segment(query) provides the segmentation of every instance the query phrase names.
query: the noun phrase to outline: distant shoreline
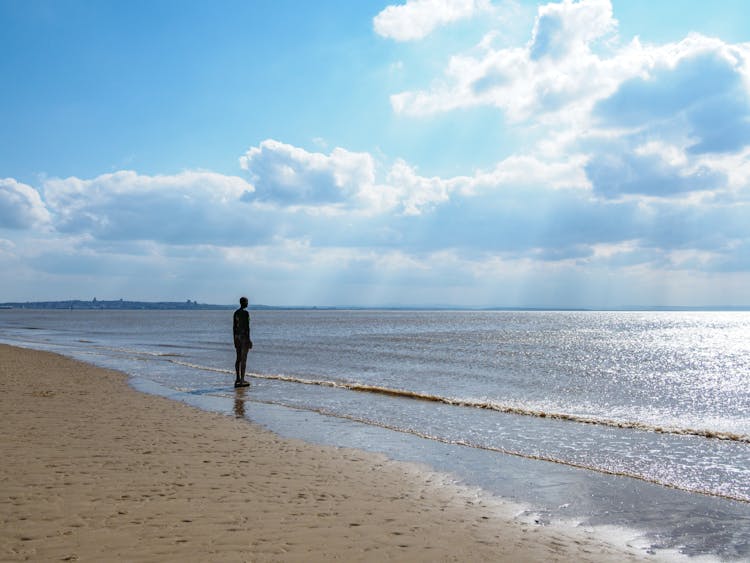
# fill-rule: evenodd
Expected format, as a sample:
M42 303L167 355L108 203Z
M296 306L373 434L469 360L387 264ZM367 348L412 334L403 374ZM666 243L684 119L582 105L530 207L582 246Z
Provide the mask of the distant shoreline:
M666 312L715 312L750 311L750 306L630 306L595 308L535 307L473 307L442 305L424 306L283 306L251 304L249 310L336 310L431 311L470 311L551 312L621 311ZM205 310L230 310L237 307L233 304L207 304L189 300L183 302L112 300L100 300L94 299L89 301L77 300L10 302L0 303L0 309L59 310Z
M0 309L73 310L217 310L229 309L235 307L228 305L204 304L189 300L182 302L158 302L115 300L94 300L89 301L75 300L24 302L14 302L0 303Z

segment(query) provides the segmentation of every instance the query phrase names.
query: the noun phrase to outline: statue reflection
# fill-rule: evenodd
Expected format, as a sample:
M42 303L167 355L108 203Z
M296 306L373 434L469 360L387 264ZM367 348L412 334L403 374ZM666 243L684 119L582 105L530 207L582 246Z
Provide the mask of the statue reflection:
M245 418L246 413L245 410L245 400L244 396L247 388L238 388L236 392L234 403L234 413L237 418Z

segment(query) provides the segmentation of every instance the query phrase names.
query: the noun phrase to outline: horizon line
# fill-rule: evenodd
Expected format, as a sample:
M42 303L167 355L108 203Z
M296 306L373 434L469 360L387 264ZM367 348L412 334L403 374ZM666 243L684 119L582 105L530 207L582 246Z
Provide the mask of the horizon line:
M750 310L750 305L642 305L589 306L540 305L467 305L445 304L396 304L362 305L349 304L339 305L273 305L258 303L251 303L248 309L310 310L312 309L327 310L408 310L505 311L653 311L657 310L672 311L734 311ZM234 308L237 304L203 303L189 299L182 301L111 299L95 299L89 300L73 299L0 302L0 308L50 308L54 306L91 304L90 309L109 307L116 304L122 304L121 309L127 309L128 305L159 306L188 309L195 308Z

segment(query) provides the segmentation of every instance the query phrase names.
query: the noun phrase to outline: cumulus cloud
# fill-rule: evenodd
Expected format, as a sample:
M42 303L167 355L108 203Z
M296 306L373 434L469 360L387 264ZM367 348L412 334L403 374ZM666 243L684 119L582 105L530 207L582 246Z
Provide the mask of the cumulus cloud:
M188 171L173 175L143 176L133 171L121 171L88 179L70 178L45 180L43 188L47 205L53 215L56 228L63 232L76 233L90 233L102 239L162 240L180 243L206 240L251 240L257 229L242 199L255 189L242 178L203 171Z
M407 0L405 4L388 6L377 15L373 21L374 29L379 35L399 41L405 41L421 39L428 35L437 27L459 20L469 18L483 11L489 10L490 6L489 0Z
M240 279L251 271L260 292L289 291L291 302L363 303L356 290L366 287L398 287L401 298L418 304L430 294L435 303L451 301L446 286L473 287L472 300L486 298L488 303L513 302L497 288L524 291L524 275L540 277L530 285L553 291L561 273L586 287L599 272L604 279L614 271L633 280L652 271L749 272L745 241L750 240L748 191L727 192L724 198L670 200L667 195L640 200L620 187L617 197L587 178L585 159L548 163L518 154L474 175L445 178L419 175L417 168L401 160L366 175L366 185L377 186L377 176L394 196L394 206L364 213L357 207L342 208L337 216L310 212L316 206L258 200L251 184L242 179L196 172L160 177L124 172L87 179L48 180L44 185L52 216L61 231L50 244L9 247L6 263L17 263L62 281L85 275L108 279L111 287L125 287L133 276L160 278L160 290L174 294L182 287L201 287L208 293L217 279ZM656 155L665 163L670 151L650 144L639 151L644 158ZM311 153L288 145L280 151L297 155L299 162L310 160ZM380 305L389 294L375 292L367 297ZM338 294L317 293L319 287L337 287ZM290 282L304 274L305 285ZM413 284L430 290L414 292ZM678 166L668 173L679 175Z
M578 2L566 0L560 3L541 6L536 19L529 48L529 55L532 60L538 60L547 57L554 59L560 59L581 54L588 55L588 47L591 42L604 36L616 29L617 23L613 16L612 7L609 0L589 0Z
M256 189L255 198L261 201L266 201L286 205L306 205L339 204L360 196L371 190L375 182L375 164L372 156L366 153L354 153L341 148L336 148L328 155L312 152L277 141L269 139L261 142L259 146L250 148L240 159L240 166L248 172Z
M677 58L663 58L640 76L624 81L612 95L599 101L593 110L599 126L620 127L632 127L644 129L681 132L689 142L687 149L695 154L733 152L750 144L750 99L744 65L750 49L729 47L713 40L704 40L697 37L677 48Z
M524 120L536 114L569 111L571 106L589 107L596 99L611 92L622 78L633 76L639 71L639 61L633 58L639 47L637 42L611 58L603 59L591 49L598 40L612 34L617 26L609 0L568 1L540 6L529 43L523 46L494 49L481 42L475 53L455 55L450 60L442 82L438 82L428 90L407 91L390 96L394 112L410 115L425 115L466 107L493 106L503 110L511 120Z
M0 228L19 229L27 229L47 224L49 220L49 214L39 194L34 188L10 178L0 179Z
M378 167L373 156L368 153L354 153L341 148L334 148L329 155L312 152L273 140L265 140L256 147L252 147L240 159L240 165L247 171L256 190L251 200L261 202L267 202L283 207L304 208L307 213L330 214L348 211L367 214L392 212L416 215L448 199L448 194L465 181L461 179L424 178L419 176L414 168L398 158L389 171L382 173L383 181L377 181Z
M391 169L388 175L388 182L399 196L405 215L418 215L438 204L449 201L450 193L458 186L465 184L467 179L461 178L451 179L446 181L438 177L427 178L418 175L415 169L402 160L398 160Z
M749 142L748 97L750 44L729 45L718 39L692 34L680 41L663 45L644 45L636 38L624 45L616 41L617 23L609 0L566 1L540 6L528 44L495 49L483 41L472 51L451 57L441 79L434 81L429 88L405 91L391 95L391 106L398 115L425 116L458 109L482 106L497 107L511 121L575 127L579 133L593 127L619 127L642 128L649 123L658 125L660 120L681 117L686 133L695 137L691 150L697 153L737 150Z
M336 149L329 154L314 153L275 141L266 141L248 151L241 161L258 190L245 200L263 204L252 211L264 224L271 226L271 240L297 240L312 248L398 249L408 255L417 256L448 250L499 256L505 259L610 264L617 267L636 264L689 265L687 261L665 260L669 253L701 248L718 256L729 251L731 241L750 236L750 228L737 220L739 210L750 195L742 185L732 186L727 170L736 168L736 161L713 167L696 160L682 147L651 141L633 134L603 141L595 139L553 159L526 154L510 155L492 168L466 176L442 177L421 175L416 167L399 158L389 167L377 162L371 155ZM338 205L336 214L316 212Z
M604 260L595 249L629 242L626 250L615 253L620 264L649 264L656 268L711 268L720 263L745 264L742 260L727 260L750 235L750 229L738 226L737 215L746 210L750 162L750 47L692 33L680 41L660 45L642 45L638 39L620 45L616 36L617 24L609 0L569 0L540 7L527 45L495 48L485 41L472 52L452 56L441 80L434 81L428 89L403 92L390 98L397 114L424 116L474 106L496 106L510 121L545 131L541 142L466 181L456 190L435 190L447 181L432 181L435 224L451 224L449 239L460 245L551 260ZM463 232L482 233L474 238Z
M750 146L750 92L745 64L748 47L728 45L718 40L692 35L681 42L652 49L653 58L638 76L623 81L614 92L598 101L592 108L591 130L594 138L591 143L584 142L590 155L586 171L595 189L603 197L615 197L625 194L666 197L710 190L716 197L726 197L728 192L741 190L747 169L747 150Z

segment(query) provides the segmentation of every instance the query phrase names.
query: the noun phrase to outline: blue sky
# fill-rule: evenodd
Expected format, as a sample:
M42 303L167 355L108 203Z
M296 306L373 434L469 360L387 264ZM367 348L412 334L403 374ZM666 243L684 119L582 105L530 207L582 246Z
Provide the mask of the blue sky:
M0 94L0 301L79 298L192 299L228 304L244 293L255 303L287 305L428 305L606 307L649 305L750 305L750 15L742 1L569 0L549 3L492 0L152 2L0 1L0 71L5 79Z

